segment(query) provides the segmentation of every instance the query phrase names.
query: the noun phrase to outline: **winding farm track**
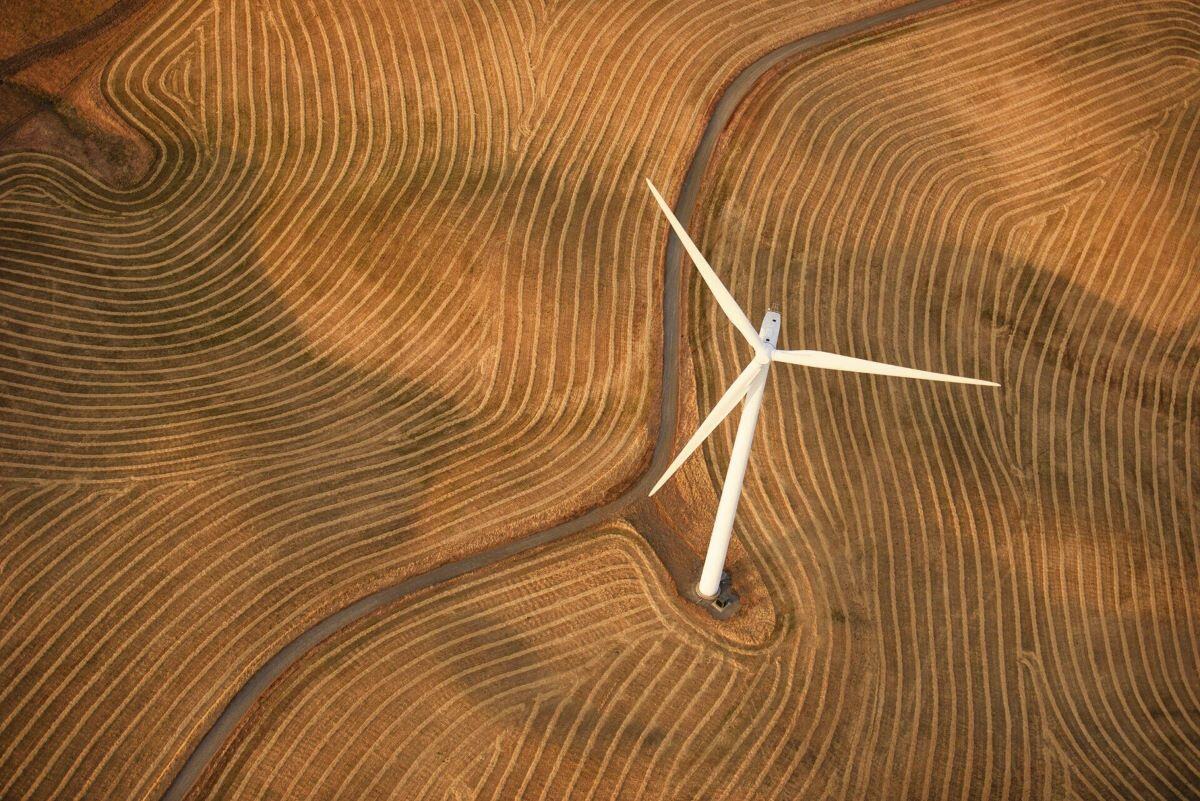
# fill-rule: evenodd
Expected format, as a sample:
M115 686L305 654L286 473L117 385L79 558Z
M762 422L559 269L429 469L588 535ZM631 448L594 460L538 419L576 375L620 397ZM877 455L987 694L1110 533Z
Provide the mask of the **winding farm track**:
M675 429L678 378L680 258L679 242L670 236L664 260L662 393L659 429L650 466L633 485L614 500L563 523L458 560L386 588L341 609L316 624L275 654L241 687L185 763L164 795L164 801L183 799L215 755L261 694L286 670L313 647L337 631L412 592L480 568L616 518L631 504L643 498L672 456L671 447L679 433ZM947 4L953 0L924 0L819 32L787 44L759 58L735 76L715 104L687 170L675 207L678 218L687 225L712 151L733 112L755 83L772 67L803 52Z
M40 60L71 48L94 36L99 32L130 15L145 4L148 0L118 0L101 13L90 19L87 23L63 32L47 40L0 59L0 77L6 77L16 73Z
M1200 719L1196 449L1199 444L1200 286L1196 272L1200 177L1200 16L1192 3L1013 3L974 3L783 66L747 96L717 149L692 227L751 308L784 298L784 342L1002 379L1004 394L804 371L777 371L744 504L740 533L778 608L779 628L766 643L739 647L681 616L636 533L614 527L418 591L334 634L278 679L200 783L193 797L356 798L394 788L404 798L902 798L1191 799L1200 795ZM688 303L689 342L700 343L700 406L716 397L744 360L727 325L703 303ZM716 487L729 436L695 465Z

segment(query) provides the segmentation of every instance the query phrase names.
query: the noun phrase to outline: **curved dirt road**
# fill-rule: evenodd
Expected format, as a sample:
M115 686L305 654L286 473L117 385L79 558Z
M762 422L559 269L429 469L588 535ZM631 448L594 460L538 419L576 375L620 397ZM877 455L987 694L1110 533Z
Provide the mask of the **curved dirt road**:
M164 801L180 801L191 791L199 778L255 702L279 676L317 644L344 627L410 593L493 564L514 555L579 532L616 517L647 494L653 482L672 455L677 408L679 338L680 250L676 238L670 237L665 252L663 314L663 358L660 424L650 464L645 473L616 499L559 525L445 565L378 591L334 612L305 631L266 661L235 694L176 774L163 797ZM735 76L715 103L690 164L674 207L682 224L688 225L712 151L736 108L760 78L773 67L801 53L950 4L956 0L923 0L815 33L778 48L757 59Z

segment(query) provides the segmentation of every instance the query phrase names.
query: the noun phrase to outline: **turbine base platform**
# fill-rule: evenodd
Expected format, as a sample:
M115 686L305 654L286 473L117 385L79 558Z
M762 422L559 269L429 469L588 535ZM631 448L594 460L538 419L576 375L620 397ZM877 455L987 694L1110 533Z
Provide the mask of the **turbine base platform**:
M700 594L697 584L693 583L689 587L687 594L688 599L705 609L715 619L724 620L733 616L738 610L740 606L740 600L738 595L732 588L732 577L728 571L723 571L717 594L712 597L707 597Z

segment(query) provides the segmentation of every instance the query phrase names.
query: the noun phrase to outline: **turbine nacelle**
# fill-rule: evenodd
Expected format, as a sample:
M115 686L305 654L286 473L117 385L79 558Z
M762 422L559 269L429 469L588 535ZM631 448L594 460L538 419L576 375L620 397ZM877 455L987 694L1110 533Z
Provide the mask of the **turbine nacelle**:
M765 315L759 331L759 338L763 345L763 349L769 353L774 351L778 343L781 324L781 316L779 312L772 310L768 310Z

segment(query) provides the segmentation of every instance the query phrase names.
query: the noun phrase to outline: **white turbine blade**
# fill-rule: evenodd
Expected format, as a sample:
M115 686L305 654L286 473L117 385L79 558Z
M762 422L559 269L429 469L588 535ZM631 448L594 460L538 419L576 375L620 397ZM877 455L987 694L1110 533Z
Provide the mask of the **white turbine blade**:
M720 280L673 213L671 209L651 181L647 177L646 182L652 194L710 290L726 315L758 353L764 346L756 329Z
M818 368L845 371L956 383L987 386L1001 386L995 382L951 375L886 364L819 351L807 350L777 350L772 353L772 359L789 363Z
M740 402L759 372L767 366L757 360L750 363L731 384L687 443L651 490L650 495L654 495L715 428Z

